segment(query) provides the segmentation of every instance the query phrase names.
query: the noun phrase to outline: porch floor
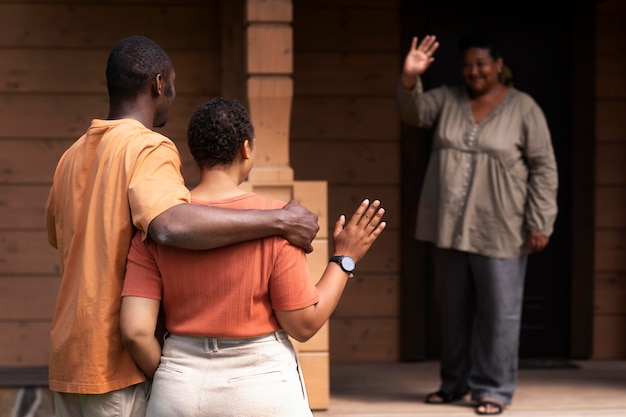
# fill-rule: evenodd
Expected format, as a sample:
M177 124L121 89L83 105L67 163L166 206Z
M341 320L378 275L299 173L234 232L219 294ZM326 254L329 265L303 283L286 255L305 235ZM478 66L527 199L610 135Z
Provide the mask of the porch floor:
M351 416L374 417L411 416L419 415L445 417L475 416L473 405L468 399L451 404L439 405L424 404L423 400L426 394L439 388L438 361L412 363L354 364L332 364L330 380L330 404L328 410L314 412L314 417L347 417ZM518 386L512 405L506 408L503 415L507 416L542 417L564 416L571 417L626 417L626 361L595 361L572 361L562 366L520 365Z

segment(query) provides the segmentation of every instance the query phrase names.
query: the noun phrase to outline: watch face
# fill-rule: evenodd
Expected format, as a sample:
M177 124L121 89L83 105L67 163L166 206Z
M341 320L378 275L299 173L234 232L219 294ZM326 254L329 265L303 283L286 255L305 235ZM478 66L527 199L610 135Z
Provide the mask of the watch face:
M351 272L355 269L355 264L354 260L351 257L345 256L342 259L341 264L342 268L346 271Z

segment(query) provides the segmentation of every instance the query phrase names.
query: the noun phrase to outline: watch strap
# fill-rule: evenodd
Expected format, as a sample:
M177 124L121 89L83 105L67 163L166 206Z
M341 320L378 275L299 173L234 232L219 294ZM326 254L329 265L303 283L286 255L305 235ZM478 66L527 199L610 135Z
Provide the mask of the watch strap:
M343 271L347 273L349 278L355 277L354 276L354 269L352 270L346 270L343 265L342 261L343 261L344 256L340 255L336 255L338 256L332 256L329 260L330 262L334 262L338 264Z

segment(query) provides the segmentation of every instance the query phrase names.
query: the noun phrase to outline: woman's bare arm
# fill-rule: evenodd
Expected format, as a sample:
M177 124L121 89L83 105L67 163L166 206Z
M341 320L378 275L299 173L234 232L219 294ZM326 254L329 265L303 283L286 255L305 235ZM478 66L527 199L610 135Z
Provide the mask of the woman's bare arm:
M122 342L138 365L149 378L152 378L160 362L161 350L161 346L155 334L160 305L160 300L134 296L124 296L122 300L120 316L120 325L122 337Z
M338 264L330 262L316 286L319 293L319 302L306 308L292 311L275 311L279 323L286 332L297 340L303 342L315 335L328 319L337 306L349 277ZM334 245L334 255L350 256L357 262L364 256L374 242L386 227L386 223L381 221L385 211L380 206L378 199L371 204L366 199L358 208L347 225L345 225L345 217L341 215L335 226L333 235Z

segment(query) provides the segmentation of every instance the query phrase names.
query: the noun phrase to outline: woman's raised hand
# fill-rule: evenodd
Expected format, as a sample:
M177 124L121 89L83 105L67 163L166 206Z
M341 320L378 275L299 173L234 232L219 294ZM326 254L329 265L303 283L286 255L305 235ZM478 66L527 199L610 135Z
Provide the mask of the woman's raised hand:
M335 255L345 255L350 256L356 261L360 260L366 253L378 237L382 232L386 226L386 222L382 220L385 211L380 205L380 200L375 200L371 202L366 198L359 206L346 225L346 217L342 214L336 223L333 234L334 252Z
M434 60L433 55L439 46L434 35L428 35L418 44L418 37L413 37L410 49L405 59L403 68L402 81L405 87L410 88L414 85L417 78L425 72Z

